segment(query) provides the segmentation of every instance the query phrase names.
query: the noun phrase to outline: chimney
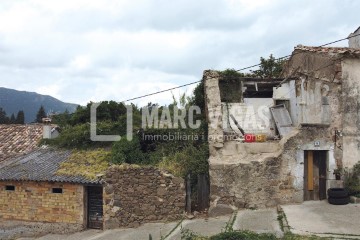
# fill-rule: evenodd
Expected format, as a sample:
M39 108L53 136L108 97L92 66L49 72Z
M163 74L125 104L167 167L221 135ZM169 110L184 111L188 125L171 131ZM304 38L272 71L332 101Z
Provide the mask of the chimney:
M354 32L349 35L349 40L348 38L349 43L349 47L352 48L360 48L360 27L358 28L354 31Z
M53 138L51 136L52 130L52 126L50 125L51 121L51 119L49 118L42 118L42 121L44 125L43 126L43 139L49 139Z

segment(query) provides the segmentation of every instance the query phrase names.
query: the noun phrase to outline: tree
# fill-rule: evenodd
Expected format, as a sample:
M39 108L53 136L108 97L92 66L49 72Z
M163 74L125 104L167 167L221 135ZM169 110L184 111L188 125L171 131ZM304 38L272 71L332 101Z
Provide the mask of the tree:
M262 57L260 59L260 66L258 70L251 71L254 76L254 77L265 78L275 78L280 77L281 72L283 67L283 65L285 62L285 60L279 60L277 59L271 54L268 59L266 59Z
M62 127L69 125L70 123L71 116L67 108L63 113L56 114L52 116L52 122L61 126Z
M42 118L46 118L47 116L45 112L45 110L43 106L41 104L41 106L38 111L36 117L35 121L38 123L42 123Z
M9 123L9 119L6 114L5 110L3 110L0 106L0 124L7 124Z
M11 124L15 124L16 121L14 113L11 114L13 115L11 115L9 123Z
M25 111L21 110L17 113L17 116L15 122L17 124L24 124L25 120L25 117L24 112Z

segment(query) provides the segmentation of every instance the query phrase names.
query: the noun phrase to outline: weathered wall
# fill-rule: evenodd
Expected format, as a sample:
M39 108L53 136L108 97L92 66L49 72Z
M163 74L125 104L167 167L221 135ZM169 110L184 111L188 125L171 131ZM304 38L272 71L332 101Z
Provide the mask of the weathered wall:
M211 197L212 205L225 204L240 208L257 208L272 207L278 204L294 203L303 201L304 175L304 150L325 150L329 151L329 155L327 183L328 187L333 186L335 177L332 173L336 166L333 154L334 150L331 133L326 129L319 129L315 127L307 127L295 132L286 139L282 139L280 143L282 151L278 156L274 155L260 161L255 160L248 163L243 162L234 164L210 164L210 179ZM314 141L320 141L320 147L314 147ZM256 159L262 159L258 155Z
M65 228L80 229L84 228L84 209L83 205L84 193L84 189L82 185L63 183L31 182L0 182L0 219L7 220L17 220L38 222L61 223ZM15 186L15 191L9 191L5 190L5 185L11 185ZM64 193L52 193L52 188L62 188Z
M341 105L341 97L342 70L340 56L336 55L323 54L310 52L303 52L296 50L288 62L283 72L284 77L292 76L296 76L300 79L289 83L293 86L290 90L291 116L296 126L303 124L311 124L336 125L340 128L341 122L341 114L331 115L331 113L338 112Z
M222 110L220 94L219 83L220 76L218 72L214 71L206 70L208 71L204 71L205 91L205 97L206 113L208 124L209 122L208 132L210 151L210 156L212 152L216 151L216 148L220 148L223 147L223 141L224 143L223 134Z
M343 167L350 168L356 163L360 160L360 96L359 98L360 90L360 59L349 58L342 61L342 67L343 71L342 74L343 78L342 91L342 98L344 111L343 112Z
M185 208L185 193L184 180L152 167L140 167L128 165L112 166L108 170L105 177L104 200L104 229L121 227L122 226L135 227L143 223L157 221L168 221L182 218Z

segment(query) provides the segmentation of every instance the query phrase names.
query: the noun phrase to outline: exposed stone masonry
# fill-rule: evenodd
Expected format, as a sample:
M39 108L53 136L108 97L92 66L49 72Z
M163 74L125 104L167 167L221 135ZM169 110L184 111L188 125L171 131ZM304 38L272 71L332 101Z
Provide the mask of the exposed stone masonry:
M125 226L130 227L136 227L143 223L157 221L169 221L182 218L185 208L185 193L184 180L153 167L142 167L129 165L111 166L106 173L105 177L104 198L104 228L107 229L121 227Z

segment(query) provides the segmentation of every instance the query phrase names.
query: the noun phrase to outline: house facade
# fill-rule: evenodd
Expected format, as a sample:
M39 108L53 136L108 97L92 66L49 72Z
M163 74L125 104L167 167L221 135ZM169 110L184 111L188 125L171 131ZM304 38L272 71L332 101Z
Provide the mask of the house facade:
M216 71L204 71L207 115L209 124L210 166L210 181L211 203L213 208L220 204L236 208L257 208L275 206L279 204L302 202L308 200L326 199L326 190L331 187L339 187L343 184L333 172L338 169L349 169L359 161L359 147L360 131L358 123L360 116L357 109L360 90L360 50L351 48L327 48L309 47L298 45L294 50L282 73L282 79L277 79L264 85L267 80L238 78L236 82L225 79ZM237 137L228 138L229 132ZM230 99L226 95L235 96ZM225 84L231 85L224 89Z

